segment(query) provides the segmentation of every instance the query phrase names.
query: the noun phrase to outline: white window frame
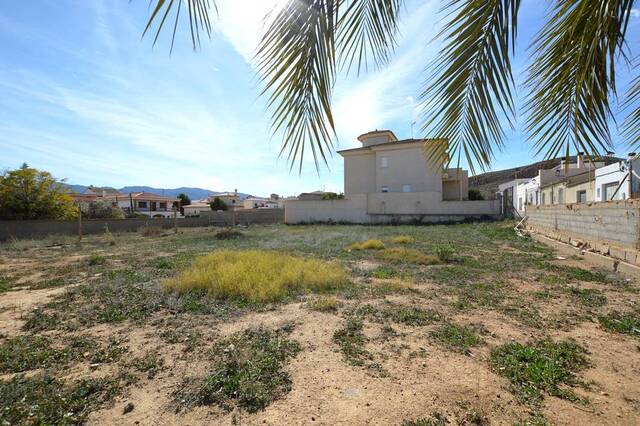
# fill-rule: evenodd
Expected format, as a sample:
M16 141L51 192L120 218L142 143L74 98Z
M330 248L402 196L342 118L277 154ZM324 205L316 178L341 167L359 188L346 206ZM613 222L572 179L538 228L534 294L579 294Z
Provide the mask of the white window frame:
M388 157L381 157L381 167L384 168L388 168Z

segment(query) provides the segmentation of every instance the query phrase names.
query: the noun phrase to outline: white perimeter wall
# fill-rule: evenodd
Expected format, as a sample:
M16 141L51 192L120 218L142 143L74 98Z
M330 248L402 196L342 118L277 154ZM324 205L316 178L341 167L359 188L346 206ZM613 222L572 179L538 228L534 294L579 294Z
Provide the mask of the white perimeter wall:
M456 220L471 216L495 216L500 214L500 200L462 201L441 201L441 192L426 192L422 193L386 193L352 194L341 200L326 200L314 201L292 200L285 202L285 223L334 222L363 223L378 223L391 222L397 220L399 215L405 216L408 221L422 216L433 216L434 221ZM427 217L423 221L431 221Z

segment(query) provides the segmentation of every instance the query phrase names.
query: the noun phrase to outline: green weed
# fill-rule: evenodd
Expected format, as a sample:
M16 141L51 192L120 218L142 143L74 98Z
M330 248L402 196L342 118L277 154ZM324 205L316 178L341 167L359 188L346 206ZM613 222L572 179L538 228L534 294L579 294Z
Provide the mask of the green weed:
M197 383L195 389L190 385L190 381L185 382L183 389L177 391L176 396L183 405L217 405L229 411L237 406L250 412L255 412L265 408L273 401L288 393L291 388L291 380L288 373L283 370L284 365L301 350L298 343L287 338L284 332L274 332L263 329L256 329L237 333L217 343L211 351L211 372L202 380Z
M640 336L640 313L636 312L630 312L624 313L615 311L606 315L600 316L598 319L602 327L609 331L636 336Z
M491 367L496 373L509 379L516 394L523 402L539 406L543 393L577 402L578 398L568 387L580 383L574 374L588 365L587 351L573 341L565 341L555 342L549 339L543 339L526 344L516 343L510 343L494 348L491 352Z
M471 347L477 346L482 343L482 340L471 327L465 326L461 326L451 323L446 323L432 331L430 335L435 341L447 348L456 352L464 353L468 353Z

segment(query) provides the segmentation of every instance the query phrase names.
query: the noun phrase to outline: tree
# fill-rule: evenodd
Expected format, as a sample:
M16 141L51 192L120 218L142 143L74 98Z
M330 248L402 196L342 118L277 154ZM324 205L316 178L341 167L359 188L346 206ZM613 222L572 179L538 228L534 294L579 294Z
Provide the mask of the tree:
M370 65L383 66L391 58L396 42L403 0L289 0L274 16L257 50L256 59L272 113L273 130L283 134L282 153L286 152L292 166L297 161L301 170L305 153L311 152L317 168L320 160L326 161L326 153L334 147L335 127L331 104L331 97L338 69L360 72ZM539 152L550 158L573 151L585 152L590 158L612 149L610 122L614 121L611 104L618 101L616 72L619 60L629 66L634 56L626 37L627 24L637 0L549 0L552 10L547 21L533 40L525 90L526 131ZM423 136L443 140L425 144L426 153L431 160L445 163L465 157L472 169L489 167L496 151L503 148L506 127L513 127L516 118L511 63L515 48L520 0L446 0L445 19L439 38L443 43L442 51L429 66L430 74L425 80L422 93ZM194 48L200 45L200 32L212 33L210 11L218 9L215 0L195 0L175 1L152 0L152 12L143 33L154 31L154 45L165 25L172 27L174 39L181 8L187 9L191 38ZM640 76L635 77L627 96L618 104L629 112L619 131L630 146L640 146Z
M183 216L184 214L184 206L190 205L191 203L189 196L183 193L180 193L177 197L180 201L180 212Z
M25 162L20 168L4 172L0 177L0 218L5 219L19 220L36 219L71 219L77 216L77 209L71 196L65 192L63 181L56 180L50 173L31 168Z
M336 194L338 193L332 192L326 192L322 194L322 200L333 200L344 199L344 193Z
M216 211L221 210L226 211L228 208L227 204L222 200L218 197L215 197L213 201L210 204L211 210Z
M99 200L92 203L85 209L83 209L83 215L90 219L123 219L126 217L124 211L116 205L106 202L102 200Z
M472 188L468 190L468 200L484 200L484 197L478 188Z

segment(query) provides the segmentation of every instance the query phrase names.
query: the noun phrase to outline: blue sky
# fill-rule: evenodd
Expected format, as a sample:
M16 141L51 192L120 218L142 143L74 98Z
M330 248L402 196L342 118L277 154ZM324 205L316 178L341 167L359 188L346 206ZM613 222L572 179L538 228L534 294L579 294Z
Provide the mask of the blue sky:
M222 191L235 189L263 196L273 192L288 195L319 189L342 191L342 159L336 153L318 174L310 157L304 164L303 173L290 172L286 159L278 159L280 139L271 136L265 100L259 97L260 86L251 57L264 25L263 17L276 0L219 0L220 15L211 41L204 40L201 51L192 51L186 27L179 33L173 54L169 54L169 32L153 49L150 39L140 39L148 14L148 0L33 0L20 2L4 2L0 14L0 169L15 168L25 161L71 183L115 186L144 185L163 187L196 186ZM391 128L400 138L411 137L411 123L418 118L417 105L426 63L437 53L439 46L431 41L438 30L440 1L407 0L399 45L392 62L387 67L356 76L339 77L333 100L334 112L337 118L338 150L358 146L356 135L377 128ZM519 44L514 65L515 79L521 83L528 55L526 48L547 12L538 0L523 0L520 16ZM506 148L493 163L494 171L534 161L532 147L521 133L521 119L514 131L508 133ZM628 44L632 47L640 45L639 12L634 11L630 24ZM624 88L631 75L623 69L619 86ZM623 144L616 143L616 152L621 155L627 151Z

